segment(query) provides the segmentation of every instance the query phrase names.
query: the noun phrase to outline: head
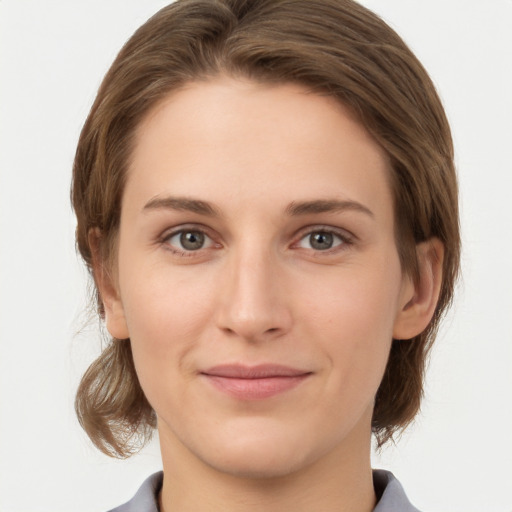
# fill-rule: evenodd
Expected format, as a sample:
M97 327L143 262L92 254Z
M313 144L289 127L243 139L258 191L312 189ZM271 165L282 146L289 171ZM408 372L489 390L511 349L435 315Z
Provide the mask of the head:
M401 274L415 284L421 279L421 248L434 241L440 252L442 275L435 305L424 328L413 335L390 340L372 411L371 427L380 445L411 422L420 408L426 360L442 316L451 300L459 262L459 237L456 181L450 132L443 108L428 74L397 34L375 15L353 1L341 0L180 0L158 12L128 40L105 77L80 137L73 169L72 201L77 217L77 246L95 281L98 313L105 316L104 285L106 279L114 289L118 286L120 227L126 187L142 130L164 104L168 110L185 92L228 80L269 91L300 91L329 102L368 135L386 166L386 184L392 203L393 239ZM82 381L75 403L80 421L95 444L106 453L121 457L129 455L138 444L149 438L157 418L139 382L129 336L113 337L100 357L91 366Z

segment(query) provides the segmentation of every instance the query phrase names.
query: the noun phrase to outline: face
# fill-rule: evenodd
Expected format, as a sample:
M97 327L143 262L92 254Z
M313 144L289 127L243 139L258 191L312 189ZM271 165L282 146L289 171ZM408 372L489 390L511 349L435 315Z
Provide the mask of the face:
M122 203L116 287L107 305L107 326L114 337L131 339L136 369L145 394L157 413L162 450L175 460L188 459L226 473L254 476L283 475L313 465L368 451L373 400L383 374L397 322L411 290L402 274L394 239L392 198L385 155L359 123L335 100L313 94L296 85L266 85L220 78L207 82L193 83L167 97L139 127Z

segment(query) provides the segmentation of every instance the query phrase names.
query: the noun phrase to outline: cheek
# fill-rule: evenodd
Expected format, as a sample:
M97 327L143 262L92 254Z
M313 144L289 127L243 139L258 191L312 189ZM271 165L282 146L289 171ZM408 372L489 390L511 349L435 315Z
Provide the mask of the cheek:
M385 330L384 334L390 333L396 316L401 285L401 273L398 257L380 258L369 255L368 259L374 264L355 264L344 267L334 268L327 272L296 280L301 287L295 294L305 306L311 318L317 322L319 326L330 326L335 329L339 329L340 334L353 331L370 332L379 332ZM370 336L367 341L372 341ZM380 263L381 258L385 260Z
M346 386L355 387L368 384L372 387L378 387L387 362L392 340L393 327L397 311L401 279L401 272L398 258L389 257L384 264L364 265L341 269L333 269L332 273L321 280L303 281L304 288L297 293L297 297L306 297L302 318L308 318L306 328L310 339L319 339L338 379L343 379Z
M120 273L122 285L122 299L136 367L143 387L163 375L172 380L175 373L169 370L176 368L184 369L186 374L187 356L197 345L204 336L205 330L212 315L212 309L214 302L214 291L207 280L198 275L191 279L189 268L187 276L185 271L171 268L167 265L141 263L134 272L132 267L127 266L124 276Z

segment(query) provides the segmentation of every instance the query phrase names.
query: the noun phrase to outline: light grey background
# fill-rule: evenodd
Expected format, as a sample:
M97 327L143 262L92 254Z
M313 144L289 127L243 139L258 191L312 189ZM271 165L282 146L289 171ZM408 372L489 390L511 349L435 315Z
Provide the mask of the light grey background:
M161 466L156 442L130 461L114 461L96 452L78 426L73 410L73 397L80 375L101 347L96 322L85 328L86 275L73 250L74 221L68 200L71 165L78 135L101 79L121 45L142 22L167 2L155 0L0 0L0 510L4 512L104 511L128 499L147 475ZM420 418L400 442L373 460L376 467L391 468L403 483L414 504L428 512L510 512L512 508L512 404L512 225L511 204L512 176L512 0L366 0L362 3L380 13L407 41L431 73L443 99L454 131L462 201L463 252L463 278L454 307L438 339L428 377L427 396Z

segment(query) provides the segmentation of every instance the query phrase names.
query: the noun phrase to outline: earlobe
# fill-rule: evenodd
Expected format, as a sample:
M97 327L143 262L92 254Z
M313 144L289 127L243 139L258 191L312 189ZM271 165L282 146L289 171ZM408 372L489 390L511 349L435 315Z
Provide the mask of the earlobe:
M420 334L429 324L435 311L441 289L444 246L438 238L432 238L417 245L416 249L418 264L418 279L415 283L411 278L407 278L403 285L398 313L395 321L393 335L393 339L410 339Z
M121 339L127 339L129 337L123 305L120 296L117 285L113 277L110 266L101 253L100 247L102 234L98 228L94 228L89 231L88 237L92 255L93 267L93 273L95 284L98 290L104 307L105 323L107 330L114 338Z

